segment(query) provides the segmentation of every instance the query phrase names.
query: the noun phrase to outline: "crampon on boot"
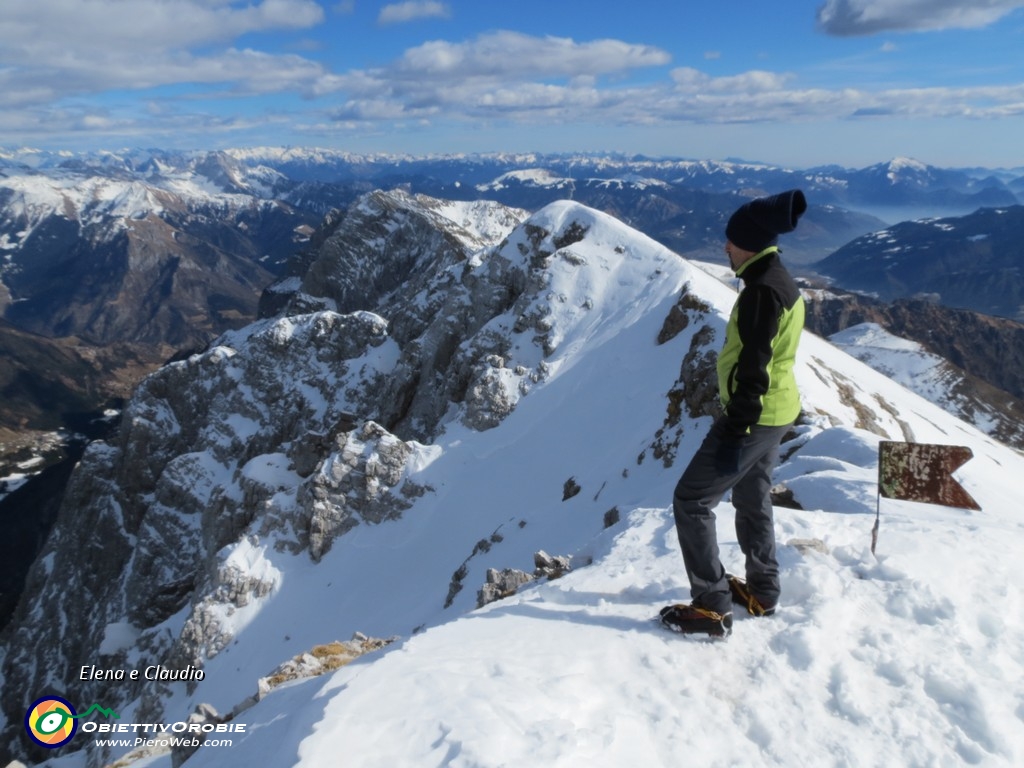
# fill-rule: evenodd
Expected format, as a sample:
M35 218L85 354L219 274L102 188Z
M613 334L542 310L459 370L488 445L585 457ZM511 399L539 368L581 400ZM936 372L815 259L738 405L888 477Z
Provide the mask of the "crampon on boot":
M725 637L729 635L732 629L733 617L731 612L722 614L692 605L684 604L668 605L660 611L660 619L662 624L673 631L685 634L706 634L716 637Z
M760 617L765 617L773 615L776 609L775 605L764 605L750 590L745 580L732 574L726 574L733 603L744 606L750 615Z

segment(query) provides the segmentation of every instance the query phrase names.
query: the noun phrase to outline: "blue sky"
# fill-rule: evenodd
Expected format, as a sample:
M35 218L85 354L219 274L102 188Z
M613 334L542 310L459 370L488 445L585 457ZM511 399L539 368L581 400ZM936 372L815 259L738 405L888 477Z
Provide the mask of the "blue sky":
M833 163L858 167L904 155L942 166L1024 167L1024 0L825 0L694 2L687 0L416 0L392 3L345 0L5 0L0 18L0 146L74 150L149 147L193 149L278 145L326 147L357 152L411 153L607 151L709 159L736 157L800 167Z

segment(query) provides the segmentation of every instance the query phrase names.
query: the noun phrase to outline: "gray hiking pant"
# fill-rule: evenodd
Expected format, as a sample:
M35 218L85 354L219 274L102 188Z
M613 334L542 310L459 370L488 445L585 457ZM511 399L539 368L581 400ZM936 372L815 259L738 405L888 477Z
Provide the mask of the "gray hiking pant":
M690 583L693 604L722 614L731 610L731 598L724 568L720 560L714 509L728 491L732 488L732 502L736 510L735 525L738 542L745 557L745 576L751 591L764 605L773 606L778 602L780 592L779 571L776 553L772 502L770 498L771 476L778 459L780 442L791 425L776 427L754 426L742 440L737 472L724 474L715 467L715 453L726 435L721 422L717 420L676 485L673 501L673 510L685 566Z

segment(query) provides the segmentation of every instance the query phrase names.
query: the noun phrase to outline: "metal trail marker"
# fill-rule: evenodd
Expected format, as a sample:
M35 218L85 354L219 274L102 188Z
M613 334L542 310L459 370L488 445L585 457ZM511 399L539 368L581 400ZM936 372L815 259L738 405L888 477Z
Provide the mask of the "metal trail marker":
M871 553L875 552L880 521L881 497L975 510L981 509L977 502L953 477L953 473L974 456L969 447L888 441L880 441L879 446L879 492L875 523L872 532Z

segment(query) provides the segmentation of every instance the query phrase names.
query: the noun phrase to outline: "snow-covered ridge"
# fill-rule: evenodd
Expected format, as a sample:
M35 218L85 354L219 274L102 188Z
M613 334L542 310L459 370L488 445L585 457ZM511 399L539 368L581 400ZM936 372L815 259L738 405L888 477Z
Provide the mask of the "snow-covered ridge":
M996 436L1012 445L1018 445L1023 429L1018 420L988 404L977 393L978 382L968 380L964 373L950 364L945 358L928 352L918 343L893 335L875 323L865 323L847 329L830 337L830 341L842 349L903 386L977 427L985 433Z
M923 173L927 171L928 167L925 163L909 157L895 157L888 164L891 179L895 180L896 175L902 172L908 171L918 173Z
M523 170L511 171L500 176L488 184L477 185L480 191L485 191L504 188L510 183L515 183L534 186L555 187L572 186L574 180L559 175L547 169L529 169Z
M160 190L138 181L126 181L95 177L86 181L73 177L56 178L44 176L26 175L5 178L2 185L12 192L5 207L8 217L23 217L29 222L34 223L56 211L85 224L107 217L130 218L141 218L151 213L160 215L169 199Z
M907 366L892 365L887 367L884 360L877 360L878 366L875 368L892 377L902 385L907 386L917 377L933 370L941 359L925 351L920 344L895 336L874 323L865 323L847 329L830 337L832 342L852 353L858 348L864 349L863 355L855 355L865 362L869 362L866 358L872 356L876 351L880 354L891 353L894 360L898 355L906 360Z
M614 178L594 178L578 179L565 176L549 169L541 168L533 168L508 172L485 184L478 184L476 188L483 193L498 191L517 185L542 188L563 189L571 191L578 185L589 185L599 188L621 189L626 188L641 190L656 188L667 189L671 187L667 182L656 179L646 178L636 173L628 172L619 175Z
M159 215L170 209L183 209L190 205L218 204L240 208L268 198L270 189L264 182L273 182L273 173L261 180L258 172L247 176L250 193L227 193L210 179L194 173L131 179L95 175L26 173L8 175L0 179L0 187L9 191L3 214L8 218L22 217L33 223L54 212L84 224L93 223L109 218L142 218L150 214Z
M258 755L269 765L293 764L293 746L278 752L283 730L306 714L316 725L303 740L299 765L318 765L343 744L352 759L411 766L459 758L474 764L522 762L674 765L681 750L732 765L884 763L896 754L901 761L957 759L1010 765L1024 746L1015 734L1014 693L999 683L1022 668L1020 613L991 611L991 601L974 602L991 587L991 561L1013 560L1003 521L1013 490L997 477L1020 458L813 337L805 339L800 375L807 411L819 415L799 430L793 454L779 473L806 511L777 510L781 537L792 545L783 548L787 609L773 621L740 621L734 638L725 646L663 635L650 621L659 604L685 598L685 584L667 503L677 473L631 457L660 419L660 395L697 329L658 349L649 343L672 295L638 303L634 322L607 323L605 335L559 346L555 375L535 387L498 429L477 437L455 428L437 442L441 453L419 480L448 490L420 504L439 532L516 520L529 523L512 536L505 525L492 562L519 565L528 559L531 542L572 552L581 566L575 573L411 638L379 659L369 658L325 681L311 681L279 693L243 716L262 727L239 748L238 765ZM867 550L874 509L878 431L896 439L968 443L979 453L964 480L986 509L963 531L959 513L886 503L878 560ZM729 305L730 292L676 261L644 261L656 254L600 219L567 205L547 209L530 223L559 233L569 221L589 228L586 239L560 250L588 254L618 246L638 261L637 277L657 273L713 302L719 314ZM602 260L580 277L604 278L599 295L628 304L641 282L622 281ZM585 492L566 503L550 497L570 470ZM730 562L739 562L725 504L720 534ZM624 514L623 522L604 533L597 529L598 514L614 507ZM571 326L580 295L567 297L553 328ZM1020 606L1021 590L1001 580L1000 604ZM207 749L193 758L199 766L221 764L226 756ZM942 553L948 547L962 565L953 584ZM684 429L682 456L695 447L703 429ZM708 712L717 728L687 716L694 711ZM551 295L566 288L554 275ZM486 564L473 562L469 575L481 573ZM889 725L895 716L903 725L896 735ZM473 501L486 496L487 510Z
M104 491L81 510L105 525L146 513L134 567L178 567L165 537L179 525L191 544L214 557L176 613L144 631L133 653L154 653L168 636L184 651L186 631L220 627L202 660L206 676L196 687L174 684L120 710L123 721L141 722L157 699L168 721L184 718L201 701L229 713L255 693L256 681L289 658L356 631L403 640L330 676L283 686L233 717L249 728L229 749L201 748L189 765L322 766L342 755L357 765L677 765L682 753L701 763L739 765L1015 764L1024 756L1020 726L1024 636L1015 554L1024 544L1015 479L1024 459L819 338L804 338L797 373L806 413L786 444L779 474L802 509L776 508L785 589L782 609L773 619L739 619L727 644L682 638L660 631L651 620L661 605L688 598L669 505L677 476L711 423L694 391L710 372L735 295L730 287L614 219L570 202L549 205L512 230L499 244L462 261L446 260L371 313L319 311L265 320L152 377L127 412L132 442L95 450L89 481ZM877 444L881 438L970 445L976 457L959 475L984 510L978 514L885 502L877 557L868 549L877 500ZM449 374L467 377L428 441L400 440L375 421L343 435L328 429L348 409L371 415L395 399L388 382L407 366L431 390L448 384L423 362L447 357ZM528 570L538 549L573 556L573 572L478 610L475 595L492 567ZM31 626L37 646L53 611L73 611L54 582ZM730 568L742 568L727 501L718 508L723 555ZM98 601L88 611L113 633L124 637L124 606ZM492 299L487 319L459 313L470 288ZM388 314L415 308L425 316L406 339ZM73 564L80 542L64 537L66 549L53 551L51 573ZM142 454L167 461L150 479L124 463ZM331 543L312 559L303 536L328 534ZM485 429L467 417L485 404L493 407ZM38 651L26 642L8 651L12 660ZM368 490L382 504L354 513ZM145 764L169 767L172 758L155 754ZM82 766L83 757L71 756L53 765Z

